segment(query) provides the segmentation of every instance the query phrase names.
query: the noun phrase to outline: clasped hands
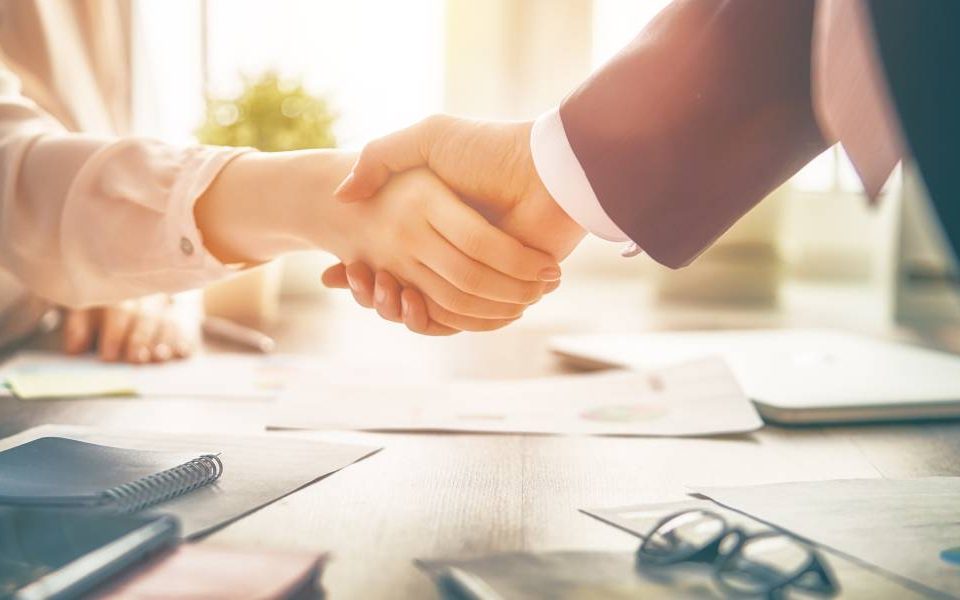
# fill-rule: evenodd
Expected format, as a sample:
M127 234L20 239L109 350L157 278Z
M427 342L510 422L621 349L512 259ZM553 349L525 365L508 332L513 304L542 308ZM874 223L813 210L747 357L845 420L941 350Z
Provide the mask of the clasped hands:
M433 116L413 126L368 143L335 194L342 203L375 202L392 187L414 186L433 237L416 264L392 264L390 259L375 252L347 257L324 273L323 282L329 287L350 289L359 305L375 308L382 318L405 324L413 332L430 335L448 335L462 331L486 331L500 328L520 317L525 309L560 284L559 262L569 254L586 232L557 205L541 182L533 163L529 142L531 123L499 123L470 121L446 116ZM397 213L396 234L384 248L424 244L410 235Z

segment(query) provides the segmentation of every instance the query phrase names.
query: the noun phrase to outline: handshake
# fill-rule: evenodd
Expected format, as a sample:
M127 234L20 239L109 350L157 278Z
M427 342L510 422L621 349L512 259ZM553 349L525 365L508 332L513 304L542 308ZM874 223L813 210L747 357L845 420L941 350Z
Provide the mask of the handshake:
M359 305L375 308L382 318L405 324L413 332L430 335L448 335L463 331L490 331L504 326L520 317L527 307L558 286L561 274L558 264L581 240L586 232L557 205L537 175L530 152L530 123L475 122L446 116L433 116L413 126L368 143L334 195L341 201L371 207L368 217L386 221L378 230L389 239L354 241L330 249L343 261L324 272L323 283L329 287L350 289Z

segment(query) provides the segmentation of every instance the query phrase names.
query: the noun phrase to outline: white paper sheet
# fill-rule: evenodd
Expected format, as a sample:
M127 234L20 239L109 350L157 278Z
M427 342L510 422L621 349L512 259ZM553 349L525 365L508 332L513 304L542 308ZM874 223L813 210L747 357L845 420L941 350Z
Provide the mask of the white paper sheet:
M29 375L32 388L42 391L34 397L56 398L125 395L134 395L148 397L191 397L265 399L275 398L289 382L303 376L304 372L312 368L312 363L303 357L284 355L214 354L198 356L188 360L157 364L135 365L103 362L92 356L72 357L54 353L24 352L15 356L0 367L0 382L20 374Z
M425 384L349 383L327 383L315 381L288 390L270 416L270 428L310 429L427 430L443 431L660 436L696 436L751 432L762 426L762 421L724 363L714 358L647 373L625 371L509 381L467 381Z
M110 431L87 427L47 425L30 429L0 441L0 451L46 436L58 436L118 447L172 451L195 451L199 449L219 453L224 466L222 475L215 483L156 506L152 510L176 515L180 519L184 537L195 537L232 522L315 481L374 453L379 448L307 439L278 433L240 436L182 434Z
M716 502L873 565L885 571L914 581L933 591L955 597L960 596L960 556L952 560L942 554L955 550L960 554L960 478L937 477L912 479L839 480L731 488L706 488L697 490Z

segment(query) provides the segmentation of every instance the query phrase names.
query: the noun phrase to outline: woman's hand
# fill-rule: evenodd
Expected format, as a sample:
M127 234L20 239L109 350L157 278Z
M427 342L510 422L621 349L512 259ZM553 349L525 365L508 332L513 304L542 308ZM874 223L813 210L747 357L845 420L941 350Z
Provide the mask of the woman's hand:
M197 328L187 326L179 316L169 296L158 295L110 306L87 309L72 309L67 311L63 327L63 350L70 354L78 354L94 350L102 360L110 362L121 361L138 364L184 358L192 354L197 346Z
M349 289L357 303L366 308L374 308L382 318L395 322L402 323L412 332L425 335L453 335L461 330L439 325L431 320L426 301L421 293L413 288L404 286L387 271L379 271L375 273L365 264L359 262L347 265L339 263L327 269L322 276L322 282L327 287L337 289ZM559 280L545 284L544 294L550 293L559 287Z
M502 327L521 316L526 307L540 298L548 284L561 278L556 260L547 254L527 247L494 226L454 194L428 170L418 169L396 176L368 201L360 203L334 203L330 208L338 225L324 246L346 263L363 263L379 271L390 273L406 287L415 288L422 293L423 308L433 323L429 333L444 334L458 330L485 331ZM382 315L391 320L402 320L402 310ZM401 297L381 301L383 306L401 305ZM382 285L383 290L397 289Z

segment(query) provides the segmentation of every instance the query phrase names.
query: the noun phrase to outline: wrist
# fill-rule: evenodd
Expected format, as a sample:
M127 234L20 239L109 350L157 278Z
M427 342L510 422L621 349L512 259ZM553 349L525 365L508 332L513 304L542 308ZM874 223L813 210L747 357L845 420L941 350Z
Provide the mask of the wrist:
M228 164L196 204L195 215L206 246L221 261L229 263L256 263L270 260L284 253L318 247L325 248L337 231L334 217L332 192L350 169L354 159L351 154L324 150L273 153L257 152L243 155Z
M302 249L321 249L336 252L351 228L345 221L350 214L351 204L342 202L333 197L334 191L350 172L356 160L356 153L332 150L308 150L284 153L283 162L275 171L279 192L276 196L277 210L281 213L279 226L290 238L291 242L300 245Z
M535 121L526 121L517 128L518 145L516 172L522 173L526 186L524 195L542 216L544 221L551 224L548 245L550 253L559 260L566 257L586 235L587 231L581 224L570 216L556 200L543 180L537 168L534 158L531 143Z

